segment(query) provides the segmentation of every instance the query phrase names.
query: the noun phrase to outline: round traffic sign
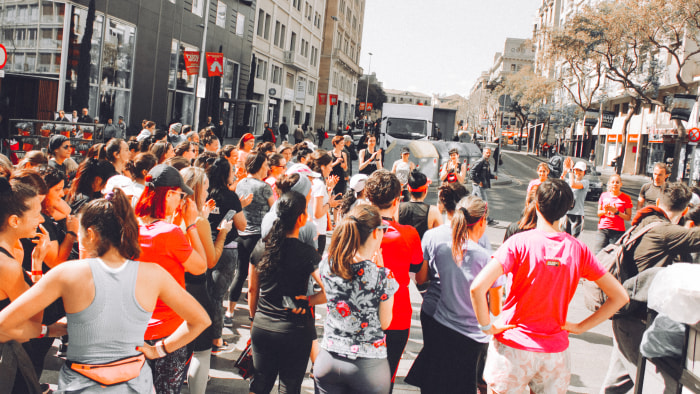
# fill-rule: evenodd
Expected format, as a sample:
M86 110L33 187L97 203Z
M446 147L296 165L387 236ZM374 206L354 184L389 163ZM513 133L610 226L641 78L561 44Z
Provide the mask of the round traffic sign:
M691 142L699 142L700 140L700 129L698 128L692 128L688 130L688 137Z
M5 47L3 46L5 45L0 44L0 69L4 68L7 58L7 52Z

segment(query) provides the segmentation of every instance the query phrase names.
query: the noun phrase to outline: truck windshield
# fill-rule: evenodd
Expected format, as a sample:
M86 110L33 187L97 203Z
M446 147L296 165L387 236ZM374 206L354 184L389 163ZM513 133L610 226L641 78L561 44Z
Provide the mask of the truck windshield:
M386 130L389 135L395 138L414 140L422 139L427 136L427 124L426 120L395 118L388 118L386 121Z

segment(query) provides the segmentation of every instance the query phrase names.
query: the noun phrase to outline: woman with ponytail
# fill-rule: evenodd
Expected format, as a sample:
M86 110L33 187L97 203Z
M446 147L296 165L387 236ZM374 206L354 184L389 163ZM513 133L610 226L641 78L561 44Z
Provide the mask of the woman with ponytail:
M265 239L265 250L260 261L250 267L249 295L248 302L253 323L251 331L252 351L255 370L250 386L250 393L269 393L273 387L279 374L280 384L280 392L299 393L315 333L314 320L310 309L315 305L325 303L325 295L323 291L307 296L307 286L310 276L321 286L317 266L321 259L315 249L299 240L299 230L307 223L306 197L297 192L291 191L282 195L276 203L277 217Z
M209 319L203 308L159 265L132 261L140 256L139 227L128 199L121 190L116 189L104 198L91 201L84 206L79 217L80 224L79 239L84 248L81 260L57 266L0 313L0 335L20 339L27 333L46 335L48 330L29 320L56 299L62 298L68 317L67 327L72 335L66 361L59 373L58 389L62 392L102 392L108 383L113 392L152 392L153 378L149 365L143 360L160 358L184 346L209 325ZM143 336L157 301L165 303L184 319L167 341L161 341L153 346L144 343ZM118 360L131 360L137 367L127 371L124 366L111 367L105 365ZM89 371L98 371L102 377L91 375ZM97 382L105 377L111 381Z
M327 258L322 263L320 269L321 278L326 292L328 313L324 326L324 335L321 345L322 350L316 360L313 370L317 393L359 392L364 393L389 393L391 389L391 374L388 360L384 330L389 327L392 317L393 297L399 286L392 272L384 267L380 246L387 226L383 224L379 209L370 205L357 205L337 225L332 237Z
M472 308L469 290L473 280L490 259L491 252L479 244L487 226L488 205L477 196L463 197L454 207L454 198L447 202L443 196L440 203L447 209L449 223L426 232L423 241L423 247L430 269L440 281L436 290L432 283L428 292L439 297L426 297L421 313L424 337L424 346L407 377L407 382L420 387L423 393L476 393L483 369L489 337L481 331ZM499 315L501 302L500 281L497 281L490 293L491 313ZM441 194L457 195L454 189L464 187L454 183L441 186ZM425 280L425 270L416 276L418 282Z

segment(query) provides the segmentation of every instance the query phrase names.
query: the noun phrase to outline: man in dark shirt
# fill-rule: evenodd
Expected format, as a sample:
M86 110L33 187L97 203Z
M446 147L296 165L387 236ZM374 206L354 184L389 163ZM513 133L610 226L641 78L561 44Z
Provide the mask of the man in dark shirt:
M485 147L483 150L483 154L482 158L475 162L470 169L469 174L472 180L472 195L479 197L488 204L488 200L486 192L491 186L490 180L499 178L491 173L489 160L491 155L491 148ZM495 219L488 218L488 224L492 225L496 223Z
M280 138L284 141L288 141L289 128L288 127L286 123L286 117L283 117L283 119L282 123L279 128Z
M82 114L79 116L78 121L80 123L93 123L93 119L89 116L88 112L88 108L83 108L82 110Z
M653 167L652 181L642 186L639 193L637 208L638 209L651 205L656 205L656 201L660 198L666 183L666 181L670 174L665 163L657 162Z
M64 110L60 110L57 117L56 117L55 121L62 122L66 122L70 121L66 118Z
M269 142L276 143L276 138L273 131L270 127L268 122L264 122L264 128L262 137L262 141L265 142Z

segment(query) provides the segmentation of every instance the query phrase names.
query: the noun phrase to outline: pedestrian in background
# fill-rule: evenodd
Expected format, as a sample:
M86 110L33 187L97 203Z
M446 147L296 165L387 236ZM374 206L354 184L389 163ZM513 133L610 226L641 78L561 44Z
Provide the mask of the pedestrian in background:
M665 163L658 162L653 166L652 181L643 185L640 189L637 205L638 210L644 207L652 205L656 205L657 200L661 197L664 188L666 184L667 178L671 175Z
M564 170L562 175L562 179L566 179L574 195L574 204L567 213L567 218L565 231L577 238L583 230L584 220L584 207L585 199L589 189L589 181L584 178L586 170L586 163L582 161L577 162L574 166L572 159L569 157L564 160L563 166Z
M453 183L456 182L464 183L466 176L466 162L460 165L459 160L459 153L456 148L452 148L449 152L449 161L445 163L440 171L440 180L443 182ZM488 166L488 160L485 165Z
M383 159L382 150L376 148L377 138L373 135L368 135L366 140L367 142L367 147L359 152L359 173L370 175L377 170L383 168Z
M491 187L491 179L497 179L499 178L491 173L489 159L491 155L491 148L485 147L482 154L482 158L476 161L471 167L469 174L472 180L472 195L479 197L485 202L488 203L487 192L485 191ZM488 218L487 224L492 225L496 223L495 219Z
M599 199L598 204L597 214L599 218L598 227L598 235L596 245L594 252L597 253L609 244L615 243L625 233L625 222L630 220L633 205L629 196L621 191L622 180L619 174L613 174L608 181L608 191L602 193Z

